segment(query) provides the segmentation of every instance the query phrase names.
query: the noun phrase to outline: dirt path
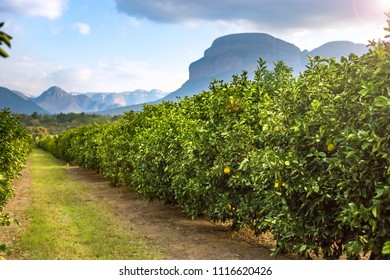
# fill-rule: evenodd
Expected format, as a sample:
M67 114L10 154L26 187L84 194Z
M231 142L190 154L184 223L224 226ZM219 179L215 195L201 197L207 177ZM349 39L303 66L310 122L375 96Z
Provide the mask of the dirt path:
M108 182L93 170L76 167L69 167L67 172L75 178L85 183L93 192L92 200L104 200L112 206L117 217L128 227L129 231L140 233L161 249L166 259L182 259L186 260L197 259L272 259L269 248L258 245L265 242L269 244L268 240L253 239L249 241L242 240L245 235L232 233L227 226L217 225L203 219L191 220L177 209L172 206L165 205L157 201L150 202L135 192L124 188L110 188ZM22 224L21 226L0 227L0 243L6 243L12 245L17 244L18 236L22 228L28 224L29 217L26 216L26 210L30 204L29 189L32 180L29 170L30 162L26 169L22 172L22 176L14 184L16 195L7 205L6 212L12 213ZM9 259L23 259L26 254L22 253L16 247ZM277 259L285 259L283 256Z

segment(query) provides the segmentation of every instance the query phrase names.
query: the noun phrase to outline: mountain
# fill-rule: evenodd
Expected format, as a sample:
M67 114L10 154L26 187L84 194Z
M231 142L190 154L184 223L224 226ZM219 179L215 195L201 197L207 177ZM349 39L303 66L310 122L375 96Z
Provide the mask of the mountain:
M28 100L32 97L31 96L25 93L19 92L21 91L13 90L11 91L13 92L19 96L26 100Z
M204 52L204 56L198 60L190 64L189 69L189 80L184 83L179 89L158 100L147 104L157 104L163 101L177 101L177 97L191 96L207 89L213 78L219 80L230 81L233 74L239 74L244 70L248 71L249 77L252 77L254 72L257 69L259 57L263 58L267 63L268 69L272 69L275 62L282 60L289 66L293 68L296 75L305 70L305 66L308 61L307 56L335 57L339 60L341 56L347 56L351 53L362 55L368 51L364 44L357 44L346 41L329 42L309 52L306 50L302 51L294 45L265 33L242 33L224 36L216 39L208 49ZM132 105L99 112L105 114L115 115L131 110L137 111L142 110L142 105Z
M190 80L194 80L206 77L215 76L225 76L234 73L241 73L244 68L249 72L253 72L257 67L257 62L260 57L267 61L268 67L272 67L274 60L281 60L295 69L300 67L302 58L300 49L294 45L279 39L275 38L270 35L262 33L248 33L244 34L235 34L222 37L215 40L212 44L210 48L205 51L204 57L192 63L189 68L190 74Z
M93 100L89 97L83 94L77 95L72 95L57 86L53 86L44 92L40 96L31 99L32 101L46 110L50 113L54 114L57 113L68 113L72 112L76 113L87 112L93 112L106 109L106 107Z
M31 114L35 112L39 113L40 114L48 114L48 112L28 99L22 97L18 94L4 87L0 87L0 111L4 108L9 108L12 112L22 114Z
M154 89L149 91L138 89L134 91L119 92L121 93L111 92L89 92L84 94L88 96L93 100L97 102L106 104L107 107L114 107L127 106L135 104L141 104L154 101L162 98L168 94L158 89Z
M94 113L99 111L112 109L114 108L136 104L141 104L160 99L166 95L166 93L156 89L150 91L140 90L119 93L111 92L107 92L69 93L54 85L44 92L39 96L35 98L31 98L31 100L49 112L54 114L57 113L67 113L71 112L78 113L84 112L89 113Z
M356 54L360 56L368 51L366 45L362 44L358 44L347 41L333 41L335 42L330 42L323 45L315 49L310 52L307 54L313 57L315 56L328 57L335 57L339 60L342 56L346 56L352 53Z

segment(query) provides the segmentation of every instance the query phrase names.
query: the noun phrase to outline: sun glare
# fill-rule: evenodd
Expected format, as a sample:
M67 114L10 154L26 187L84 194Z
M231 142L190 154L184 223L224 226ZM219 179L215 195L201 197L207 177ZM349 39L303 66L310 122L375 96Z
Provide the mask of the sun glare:
M385 10L387 12L389 12L390 10L390 0L378 0L379 3L381 8Z

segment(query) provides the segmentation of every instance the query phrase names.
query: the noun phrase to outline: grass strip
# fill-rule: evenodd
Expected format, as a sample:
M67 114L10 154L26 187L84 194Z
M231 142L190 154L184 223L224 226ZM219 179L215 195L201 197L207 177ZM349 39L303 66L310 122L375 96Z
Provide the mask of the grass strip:
M48 153L35 148L30 156L32 162L31 167L32 180L31 193L32 202L28 212L30 219L28 227L21 235L21 246L23 251L27 252L29 259L93 260L102 259L106 260L117 259L158 259L162 257L158 249L154 247L151 241L136 233L132 233L115 215L111 207L107 202L94 198L92 192L85 184L74 179L66 171L67 167L65 163L54 158Z

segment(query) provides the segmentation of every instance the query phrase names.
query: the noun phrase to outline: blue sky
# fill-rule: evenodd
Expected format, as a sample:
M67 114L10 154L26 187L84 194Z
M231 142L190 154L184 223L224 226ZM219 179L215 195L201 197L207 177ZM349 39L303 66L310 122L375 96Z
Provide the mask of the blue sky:
M204 52L216 38L228 34L246 32L264 32L295 44L300 48L310 50L326 42L336 40L348 40L359 43L365 43L369 40L383 38L386 18L382 13L390 10L390 0L195 0L16 0L1 0L0 5L0 20L5 22L3 30L13 36L12 49L7 49L11 57L0 60L0 85L34 95L38 95L52 85L61 86L64 90L81 92L96 91L118 92L139 89L160 89L168 92L176 90L188 79L188 68L190 63L201 58Z

